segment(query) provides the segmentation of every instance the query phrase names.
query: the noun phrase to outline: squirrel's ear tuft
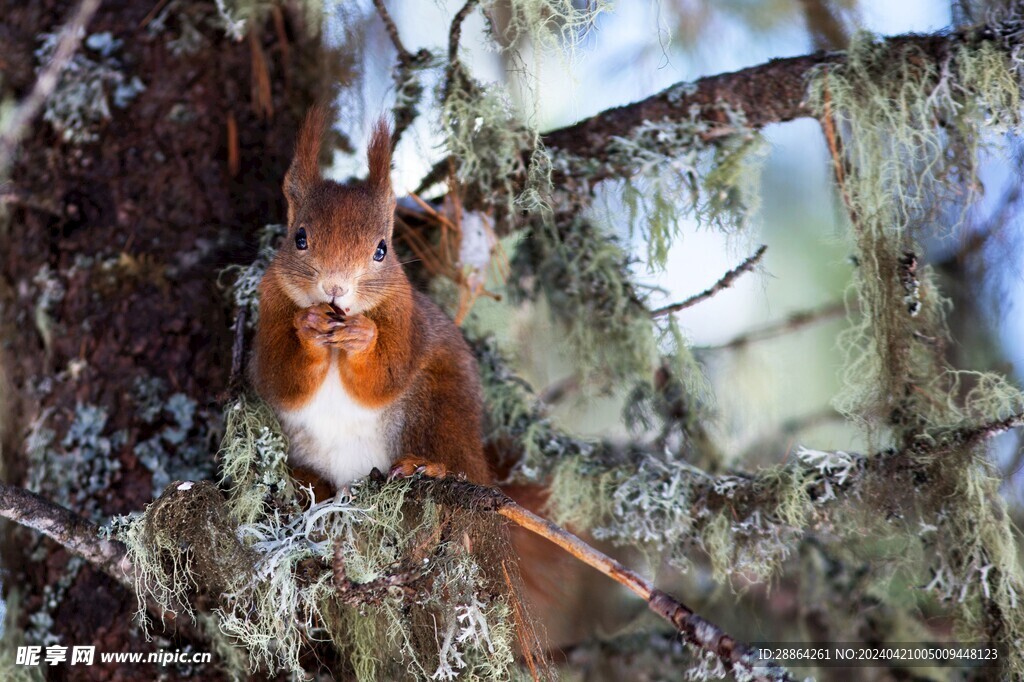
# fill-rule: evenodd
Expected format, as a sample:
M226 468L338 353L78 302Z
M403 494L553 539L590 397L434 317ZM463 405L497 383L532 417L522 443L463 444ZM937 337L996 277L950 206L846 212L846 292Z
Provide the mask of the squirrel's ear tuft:
M309 111L298 137L294 158L285 176L283 189L289 205L289 221L290 223L298 206L312 186L320 180L319 158L323 136L329 120L330 110L322 105L315 105Z
M368 182L375 190L391 193L391 147L392 143L390 126L383 116L375 124L368 147L368 161L369 169Z

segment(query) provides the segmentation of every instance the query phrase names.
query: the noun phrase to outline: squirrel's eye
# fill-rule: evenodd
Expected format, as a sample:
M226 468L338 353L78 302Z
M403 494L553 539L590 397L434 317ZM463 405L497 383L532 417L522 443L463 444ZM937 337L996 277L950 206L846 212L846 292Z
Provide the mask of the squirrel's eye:
M381 240L377 247L375 252L373 256L373 260L378 262L382 261L385 257L387 253L387 246L385 241Z
M295 237L295 245L298 250L305 250L308 248L308 244L306 232L305 228L300 227L296 232Z

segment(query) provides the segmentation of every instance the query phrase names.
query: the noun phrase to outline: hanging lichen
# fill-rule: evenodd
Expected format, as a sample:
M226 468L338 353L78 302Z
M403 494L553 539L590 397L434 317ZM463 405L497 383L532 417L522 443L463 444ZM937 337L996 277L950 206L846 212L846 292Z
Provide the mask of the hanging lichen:
M839 409L865 426L877 441L890 440L903 447L917 474L912 512L922 520L921 542L929 549L933 577L927 586L941 597L963 605L963 635L981 626L990 640L1008 645L1002 669L1014 677L1024 672L1019 642L1024 641L1024 620L1017 605L1024 581L1016 553L1013 532L983 448L956 436L983 413L988 420L1019 411L1024 404L1020 391L994 375L959 372L947 366L942 351L947 336L944 321L946 307L928 268L918 262L916 237L930 228L937 216L954 215L949 233L959 226L955 211L964 212L977 190L978 153L987 136L1019 125L1020 67L1017 51L1005 50L998 35L966 41L935 60L908 44L882 43L861 34L854 42L845 64L822 67L811 85L811 100L819 115L831 147L840 192L851 217L859 267L854 286L859 318L840 341L847 354L845 394L836 402Z
M589 1L581 4L568 0L513 0L506 2L487 0L482 4L487 12L499 8L508 15L501 41L506 48L518 48L527 42L538 48L553 50L557 48L568 52L571 56L581 40L594 25L600 14L611 9L611 2L604 0Z
M574 362L586 379L599 379L605 385L648 373L655 357L654 329L649 313L628 274L629 256L613 238L586 218L580 217L565 225L557 227L548 221L536 221L517 247L511 262L514 284L518 284L517 295L521 298L532 298L542 295L548 300L552 316L563 325Z
M620 179L618 195L626 211L631 229L642 237L647 246L649 267L664 267L671 246L678 234L681 220L692 219L702 226L733 233L745 228L758 207L760 169L765 147L759 134L747 127L743 113L723 106L722 115L728 123L712 125L697 107L691 111L689 118L645 121L626 136L613 137L604 151L603 161L574 157L557 159L556 163L566 163L573 174L598 174Z

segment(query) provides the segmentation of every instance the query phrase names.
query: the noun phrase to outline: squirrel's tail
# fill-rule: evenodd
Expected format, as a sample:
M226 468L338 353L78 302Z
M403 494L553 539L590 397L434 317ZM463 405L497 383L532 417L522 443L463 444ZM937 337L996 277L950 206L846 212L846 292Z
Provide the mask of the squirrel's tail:
M518 559L526 611L534 625L536 639L545 655L556 661L563 659L562 651L566 648L586 641L594 637L598 630L607 628L611 623L606 623L608 598L615 594L615 586L594 569L582 563L544 538L518 526L513 526L511 530L512 548ZM549 494L547 488L537 484L503 485L501 489L520 505L543 517Z

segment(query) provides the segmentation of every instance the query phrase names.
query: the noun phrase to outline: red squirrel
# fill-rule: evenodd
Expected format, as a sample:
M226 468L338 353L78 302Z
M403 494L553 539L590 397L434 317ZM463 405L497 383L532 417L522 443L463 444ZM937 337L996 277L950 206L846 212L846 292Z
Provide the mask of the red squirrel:
M295 157L283 181L288 210L288 233L261 281L261 302L252 375L257 392L274 408L291 442L291 465L311 471L337 489L367 475L376 468L394 478L419 472L436 477L460 473L476 484L491 484L494 479L482 448L482 393L476 360L458 328L432 300L411 285L392 247L396 199L390 181L391 135L383 120L374 128L368 149L369 175L365 181L343 185L321 177L318 161L328 111L316 106L309 113L299 135Z
M283 181L288 207L288 232L260 285L261 300L251 377L258 392L274 408L291 443L289 458L297 479L312 484L317 498L329 493L322 480L336 490L379 469L393 477L422 473L429 476L462 475L474 483L491 485L495 478L483 446L482 423L483 398L476 359L455 323L424 294L413 289L392 247L395 199L390 180L391 142L389 128L378 122L368 147L369 179L345 186L322 178L317 164L328 111L318 107L311 110L300 132L295 157ZM520 529L511 529L514 552L523 559L527 598L553 641L573 641L563 632L574 623L555 624L558 615L582 612L580 606L567 607L576 568L566 556L552 555L549 542ZM505 492L527 507L540 509L548 496L541 486L505 486Z

